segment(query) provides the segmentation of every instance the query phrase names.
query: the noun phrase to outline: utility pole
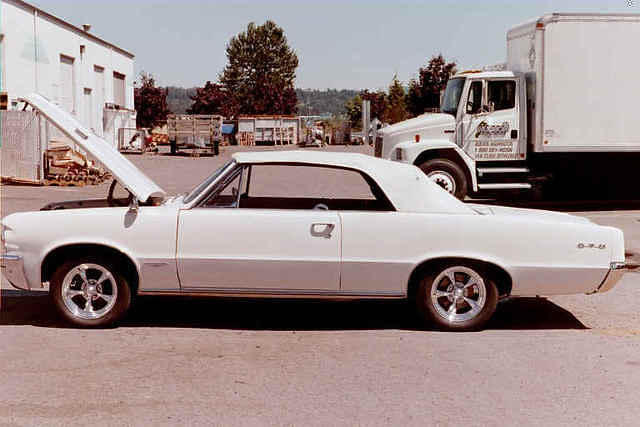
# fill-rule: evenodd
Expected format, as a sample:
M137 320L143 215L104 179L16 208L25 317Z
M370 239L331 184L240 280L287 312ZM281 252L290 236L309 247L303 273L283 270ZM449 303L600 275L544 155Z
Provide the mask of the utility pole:
M362 107L362 122L363 140L366 145L370 144L369 136L370 118L370 100L363 100Z

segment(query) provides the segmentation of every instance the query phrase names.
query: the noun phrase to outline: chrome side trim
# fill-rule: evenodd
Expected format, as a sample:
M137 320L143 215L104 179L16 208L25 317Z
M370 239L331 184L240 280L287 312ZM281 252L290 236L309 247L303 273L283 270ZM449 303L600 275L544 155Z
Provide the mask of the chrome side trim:
M214 289L208 290L190 289L188 288L181 291L169 291L157 289L138 291L138 295L156 295L179 296L220 297L259 298L286 298L331 299L405 299L407 294L387 293L356 293L342 292L338 293L332 292L294 290L290 291L276 290L262 290L250 289L246 290L232 289Z

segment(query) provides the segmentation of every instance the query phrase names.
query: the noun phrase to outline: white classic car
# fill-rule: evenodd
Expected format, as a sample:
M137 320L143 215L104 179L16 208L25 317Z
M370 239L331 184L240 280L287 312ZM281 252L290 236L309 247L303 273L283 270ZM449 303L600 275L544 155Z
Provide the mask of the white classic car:
M3 274L18 289L48 289L54 304L65 319L79 326L102 326L115 322L126 313L135 295L190 295L359 299L409 299L425 321L447 331L480 329L493 314L501 297L605 292L613 287L625 270L625 251L622 231L567 214L462 203L436 185L416 167L360 154L292 151L248 152L235 154L229 162L187 194L170 197L124 157L66 113L37 94L25 100L107 168L128 192L128 198L114 198L114 184L106 200L53 203L38 211L11 214L2 220ZM301 183L312 183L311 190L301 190Z

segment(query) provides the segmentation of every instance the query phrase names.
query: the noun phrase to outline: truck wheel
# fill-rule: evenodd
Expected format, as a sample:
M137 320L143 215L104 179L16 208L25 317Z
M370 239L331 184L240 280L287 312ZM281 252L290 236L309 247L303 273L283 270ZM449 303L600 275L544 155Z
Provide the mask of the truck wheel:
M494 313L497 305L498 293L495 284L475 266L458 263L444 265L432 272L426 274L420 282L415 302L419 313L425 322L433 323L438 329L448 331L469 331L481 329Z
M131 291L127 282L110 261L100 257L86 256L64 263L55 271L50 282L50 294L57 309L67 321L77 326L84 327L104 327L112 324L121 318L131 305Z
M424 162L418 167L430 178L444 189L457 198L463 200L467 194L468 188L466 177L464 172L457 163L447 159L434 159Z

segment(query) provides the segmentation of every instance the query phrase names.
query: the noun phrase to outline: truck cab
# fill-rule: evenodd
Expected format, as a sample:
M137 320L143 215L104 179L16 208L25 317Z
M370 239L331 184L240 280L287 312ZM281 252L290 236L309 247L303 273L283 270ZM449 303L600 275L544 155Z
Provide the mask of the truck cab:
M526 82L523 74L509 71L466 71L453 76L449 81L445 90L440 113L427 113L412 119L380 129L376 134L375 145L375 156L413 164L421 168L426 174L450 193L461 199L469 194L484 190L511 189L527 189L532 187L522 178L529 172L526 167L527 145L527 101Z

